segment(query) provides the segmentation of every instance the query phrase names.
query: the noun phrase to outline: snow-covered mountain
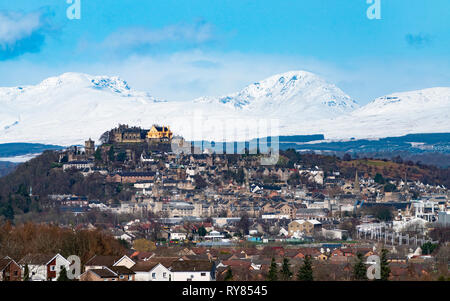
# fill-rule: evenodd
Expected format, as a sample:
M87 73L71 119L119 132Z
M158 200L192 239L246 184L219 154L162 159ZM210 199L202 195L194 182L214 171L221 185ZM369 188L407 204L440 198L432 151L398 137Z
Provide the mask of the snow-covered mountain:
M343 134L346 133L347 137L366 138L373 138L398 136L415 133L450 133L450 87L437 87L421 90L397 93L377 98L368 104L346 115L339 117L330 124L315 124L320 131L326 133L328 138L345 138Z
M192 102L169 102L157 99L145 92L136 91L130 88L126 82L116 77L98 76L76 73L65 73L60 76L49 78L34 86L0 88L0 143L23 142L63 145L80 144L89 137L97 141L102 133L120 124L129 124L149 128L153 123L170 125L176 133L185 134L188 138L191 133L182 132L186 129L186 122L192 122L191 115L200 110L207 112L210 117L223 119L225 115L231 117L232 113L222 109L216 111L213 104L206 108L200 104L196 105ZM214 114L215 110L219 116Z
M128 87L127 83L116 77L97 76L75 73L66 73L60 76L48 78L35 86L28 86L9 88L0 88L0 143L9 142L33 142L68 145L79 142L87 135L96 135L107 126L114 126L121 120L140 123L141 107L148 107L162 102L143 92L134 91Z
M148 128L154 123L170 125L173 131L189 139L214 139L219 142L223 137L220 126L242 128L251 120L266 119L279 119L281 135L323 134L328 138L346 139L351 138L382 137L418 133L450 132L449 114L450 104L450 88L435 88L418 91L398 93L376 99L362 108L340 89L310 72L294 71L277 75L250 85L239 92L222 97L205 97L191 101L179 102L158 100L147 93L133 90L126 82L116 77L97 76L75 73L68 73L47 79L35 86L0 88L0 143L17 142L30 142L63 145L80 144L89 137L97 140L103 132L122 123ZM237 132L237 139L246 135ZM198 130L204 134L199 137ZM247 138L256 138L251 135Z
M316 120L328 118L334 118L353 111L360 106L335 85L329 83L316 75L309 72L301 71L294 71L276 75L250 85L239 92L221 97L207 97L194 100L199 103L219 103L229 108L233 108L247 113L280 118L288 118L296 116L295 120Z

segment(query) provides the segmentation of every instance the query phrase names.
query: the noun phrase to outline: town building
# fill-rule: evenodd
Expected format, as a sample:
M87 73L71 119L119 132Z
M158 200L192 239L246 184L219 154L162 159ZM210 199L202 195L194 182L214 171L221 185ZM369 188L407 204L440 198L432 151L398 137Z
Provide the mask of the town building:
M22 267L28 266L29 275L28 276L31 281L56 281L60 274L62 268L65 268L67 272L69 269L70 262L61 255L59 254L54 255L48 254L28 254L18 262Z
M0 281L21 281L22 279L22 270L19 264L17 263L12 259L8 257L4 257L6 258L0 259Z
M147 135L147 139L150 141L157 140L161 141L164 140L169 141L172 139L173 135L169 127L163 126L153 125L151 129L148 131Z

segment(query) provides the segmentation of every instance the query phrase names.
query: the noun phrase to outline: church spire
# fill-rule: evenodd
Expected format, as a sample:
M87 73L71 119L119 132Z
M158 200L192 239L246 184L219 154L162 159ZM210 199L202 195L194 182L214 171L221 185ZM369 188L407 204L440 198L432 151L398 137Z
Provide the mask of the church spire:
M355 179L354 186L354 192L355 194L359 194L360 192L360 186L358 172L356 169Z

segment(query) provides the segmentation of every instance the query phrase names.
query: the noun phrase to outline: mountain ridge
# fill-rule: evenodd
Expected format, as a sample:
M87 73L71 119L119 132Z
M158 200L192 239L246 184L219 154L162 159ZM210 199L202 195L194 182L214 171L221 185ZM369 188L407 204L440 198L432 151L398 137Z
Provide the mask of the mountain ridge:
M282 117L284 109L280 105L291 106L297 113L304 112L308 112L307 116L319 116L316 118L332 118L344 113L348 113L359 107L356 101L354 100L335 85L329 83L315 74L305 71L290 71L285 73L281 73L249 85L240 91L220 97L205 97L194 100L194 102L203 103L218 103L237 110L247 111L274 112Z
M312 73L304 71L291 71L272 76L249 85L240 91L221 97L204 97L184 102L156 99L147 92L136 91L129 86L127 82L115 76L94 76L86 74L70 72L46 79L36 85L0 88L0 143L23 142L63 145L80 144L89 137L98 140L101 134L120 123L148 127L155 123L170 124L173 130L187 139L197 139L189 126L194 120L196 111L204 112L203 117L211 122L225 120L225 124L239 128L247 127L249 120L268 119L278 119L280 123L280 135L295 135L324 134L327 139L376 138L399 136L416 133L450 132L450 87L439 87L413 91L395 93L377 98L365 106L359 106L357 102L333 84ZM213 139L221 141L212 125L202 127L204 136L199 139ZM232 137L229 141L240 139L242 137Z

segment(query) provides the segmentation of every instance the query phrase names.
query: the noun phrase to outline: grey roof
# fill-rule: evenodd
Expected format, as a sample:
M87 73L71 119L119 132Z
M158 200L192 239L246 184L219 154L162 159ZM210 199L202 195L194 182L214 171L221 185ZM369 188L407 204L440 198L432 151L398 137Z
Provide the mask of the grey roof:
M97 274L99 277L104 278L113 278L117 277L117 274L110 270L105 268L101 268L103 269L91 269L87 271L90 272Z
M187 260L185 261L177 261L173 262L171 266L171 270L174 272L193 272L195 271L208 272L212 271L214 263L209 261L210 260Z
M24 264L39 265L44 265L51 261L56 255L57 254L28 254L19 261L19 264L24 265Z

